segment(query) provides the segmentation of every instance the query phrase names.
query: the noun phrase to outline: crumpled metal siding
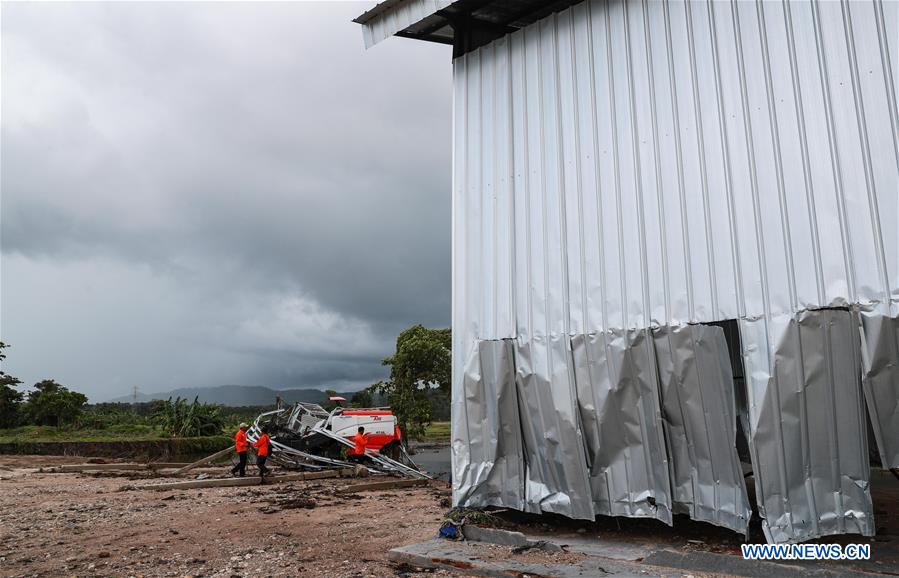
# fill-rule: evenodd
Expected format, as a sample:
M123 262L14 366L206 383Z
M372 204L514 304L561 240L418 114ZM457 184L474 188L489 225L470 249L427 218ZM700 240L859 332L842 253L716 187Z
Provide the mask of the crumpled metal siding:
M454 60L453 294L453 368L458 392L468 355L479 340L514 339L527 369L517 379L532 427L524 426L526 454L533 465L529 498L581 516L582 469L569 446L579 438L571 376L561 369L559 344L581 335L739 319L741 330L758 344L747 379L757 399L774 399L783 394L772 381L781 335L789 320L823 307L872 307L899 299L899 241L895 226L899 211L899 126L896 103L898 2L636 2L588 0ZM763 505L780 540L800 540L816 531L794 521L785 525L780 511L808 509L808 497L779 476L784 466L766 457L757 474L791 490L777 496L788 503ZM829 502L835 522L818 524L823 530L860 528L846 517L862 500L849 487L849 503ZM756 446L766 447L778 428L773 411L753 416ZM793 430L818 425L829 406L812 403L808 415L790 417ZM819 453L809 445L789 457L817 471ZM858 479L854 464L840 458L846 479ZM464 446L464 431L453 435ZM818 472L807 482L815 489Z
M889 313L881 309L873 311L864 311L860 312L863 344L862 355L864 372L863 379L865 396L883 468L899 468L899 360L899 306L894 305Z
M495 506L515 507L520 510L528 509L524 498L524 460L515 373L514 348L511 340L480 341L471 356L463 378L464 394L458 398L463 400L465 411L454 415L464 416L464 421L456 427L464 430L467 443L454 444L454 452L465 457L455 461L462 469L454 471L454 478L464 490L455 499L474 507Z
M672 525L671 492L668 468L668 460L663 432L653 345L647 330L631 330L574 336L572 343L580 417L583 427L593 500L596 512L605 515L655 518Z
M526 466L525 499L529 511L558 513L572 518L591 520L595 518L586 463L584 459L584 442L577 418L577 401L572 370L570 344L566 335L549 341L516 342L516 373Z
M689 325L678 327L665 327L652 332L658 367L663 420L670 452L674 512L689 514L692 519L713 523L745 534L752 514L736 444L736 408L735 389L726 339L720 326Z
M796 317L780 317L770 320L741 320L740 325L748 380L751 429L750 443L758 504L768 542L790 542L843 533L874 534L873 507L869 488L870 470L868 462L867 435L861 385L861 367L857 320L854 313L846 310L827 309L803 312Z

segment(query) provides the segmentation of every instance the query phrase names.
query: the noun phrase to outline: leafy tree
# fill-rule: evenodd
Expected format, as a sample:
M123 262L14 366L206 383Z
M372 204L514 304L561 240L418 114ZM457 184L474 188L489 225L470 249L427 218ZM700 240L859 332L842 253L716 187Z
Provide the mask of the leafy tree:
M174 437L193 437L215 435L222 433L224 425L224 418L221 414L219 405L200 403L197 396L192 403L188 404L186 400L179 397L173 402L171 398L166 401L154 418L164 431Z
M26 409L30 421L37 425L52 425L57 427L75 424L81 416L84 407L87 402L87 397L79 392L71 391L53 380L43 380L34 385L34 390L28 393Z
M14 427L19 424L21 417L21 406L23 394L13 387L22 383L20 380L0 370L0 428L9 428ZM6 343L0 342L0 361L3 361L6 357L3 350L10 346Z
M405 439L422 437L426 427L432 420L431 402L429 396L435 388L444 396L448 395L451 383L451 329L428 329L420 325L416 325L404 331L397 338L396 352L381 363L391 367L390 379L373 384L372 389L385 395L397 419Z
M373 407L373 396L370 387L354 393L350 401L350 406L357 408L368 408Z

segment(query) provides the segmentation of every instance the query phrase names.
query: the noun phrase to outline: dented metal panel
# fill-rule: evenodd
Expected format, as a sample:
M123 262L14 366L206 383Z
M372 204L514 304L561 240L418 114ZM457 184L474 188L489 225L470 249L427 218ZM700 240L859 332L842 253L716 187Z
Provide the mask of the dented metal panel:
M596 513L606 515L655 518L672 525L671 496L667 455L660 416L658 384L652 341L647 330L630 330L575 336L572 341L579 411L584 432L587 462L590 468L590 482Z
M690 325L673 328L667 327L652 331L658 366L663 421L670 452L674 512L689 514L692 519L713 523L743 533L747 532L751 512L742 470L736 447L736 410L735 391L727 345L722 328L703 325Z
M899 306L894 305L891 311L886 311L882 308L872 311L862 311L860 315L863 341L862 355L864 372L863 380L865 397L883 468L899 468Z
M459 420L454 429L464 432L465 443L454 443L454 450L467 459L455 461L461 468L454 471L453 479L458 481L457 487L462 489L456 496L456 500L472 506L503 506L526 510L524 499L525 463L522 449L521 426L515 377L514 349L512 340L480 341L471 356L464 377L464 409L452 413Z
M856 533L869 536L874 534L873 511L870 492L866 426L860 381L861 367L857 322L853 313L846 310L825 309L801 312L797 317L784 316L771 319L742 320L740 324L748 380L751 430L750 443L758 504L768 542L792 542L841 533Z
M529 511L558 513L573 518L593 520L595 516L588 477L589 473L584 458L584 444L577 416L577 402L571 360L570 344L566 335L549 341L535 340L528 342L516 341L516 372L524 451L526 463L525 500Z

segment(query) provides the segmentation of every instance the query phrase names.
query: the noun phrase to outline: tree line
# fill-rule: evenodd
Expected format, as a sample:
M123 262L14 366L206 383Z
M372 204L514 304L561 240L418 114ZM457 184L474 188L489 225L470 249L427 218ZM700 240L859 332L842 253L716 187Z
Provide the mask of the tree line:
M103 429L116 426L136 425L151 426L173 436L184 437L219 434L241 421L251 421L259 414L272 408L252 406L233 408L199 402L196 398L191 402L180 398L131 404L123 403L104 403L89 405L84 394L71 390L51 379L40 381L26 394L18 389L22 381L0 370L0 430L26 425L38 425L92 429ZM394 354L382 360L383 365L390 367L389 377L355 393L348 404L353 407L391 406L406 439L420 439L431 422L449 420L451 373L451 329L429 329L421 325L415 325L399 333ZM335 406L326 398L337 393L328 389L323 405L327 410ZM4 361L7 344L0 342L0 362Z

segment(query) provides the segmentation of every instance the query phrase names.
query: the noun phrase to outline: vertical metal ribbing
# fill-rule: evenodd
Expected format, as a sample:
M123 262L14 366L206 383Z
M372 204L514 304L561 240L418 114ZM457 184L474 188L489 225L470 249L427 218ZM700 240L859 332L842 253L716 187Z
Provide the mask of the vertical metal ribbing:
M494 238L492 243L493 247L492 264L493 292L491 300L491 308L493 315L493 330L490 337L495 338L499 337L499 278L500 274L499 259L500 252L502 248L500 244L499 209L498 199L499 195L498 184L500 177L498 169L498 155L499 147L497 142L499 135L500 124L498 119L496 102L498 90L496 84L498 73L496 67L496 44L492 44L491 52L495 54L490 55L492 80L491 84L490 105L490 121L493 125L492 134L492 168L491 172L493 179L490 189L492 193L489 200L493 206L492 212L493 220L491 233Z
M514 120L514 101L513 96L514 84L513 59L512 54L513 39L511 36L506 44L506 53L508 72L508 119L508 177L509 213L510 247L509 288L510 292L509 315L512 331L511 337L517 338L519 325L516 316L518 309L518 299L516 279L517 275L517 229L515 225L515 218L517 208L515 194L515 155Z
M575 39L576 35L575 30L576 24L569 13L570 43L570 70L572 81L572 111L575 135L574 142L575 150L574 154L575 164L576 194L578 219L577 220L580 264L579 271L581 290L581 328L584 333L588 332L588 290L586 270L586 255L584 225L583 192L580 141L579 127L581 127L578 102L577 45Z
M849 62L851 74L851 84L855 105L856 117L864 169L869 212L871 220L873 237L883 294L883 303L890 303L890 291L883 236L881 230L881 225L875 181L873 175L873 171L868 133L866 122L865 109L858 76L858 67L852 23L851 11L846 0L841 0L841 6L843 17L843 27L849 55Z
M873 0L875 11L875 16L881 60L883 71L889 113L894 137L892 141L897 167L899 167L899 111L897 107L896 87L890 62L890 48L889 44L890 38L886 30L885 19L883 13L883 0Z
M763 68L765 75L765 84L771 130L771 142L774 152L777 189L781 216L781 225L785 243L785 254L787 266L787 278L791 313L796 311L798 302L792 244L789 222L789 215L785 197L783 164L778 122L778 116L773 91L773 83L767 37L767 30L763 6L764 2L756 0L756 7Z
M796 349L798 353L797 374L797 394L799 401L800 442L802 450L803 464L803 474L810 512L810 521L812 525L812 532L816 535L820 534L819 522L820 518L814 487L812 480L813 474L812 470L810 449L812 445L809 432L809 422L808 401L806 395L806 384L810 383L806 374L804 345L802 338L802 327L800 321L794 321L796 329L795 333ZM783 339L789 339L789 329Z
M689 220L686 205L686 194L684 178L684 163L678 100L676 69L674 61L669 2L662 2L665 20L666 42L669 71L669 87L672 97L672 114L674 126L675 144L677 167L678 189L682 227L682 245L684 256L688 310L688 318L692 321L695 317L695 310L692 265L692 255L688 238Z
M671 323L671 294L669 272L666 221L663 211L664 205L663 200L664 196L661 169L661 161L658 116L656 98L656 90L653 65L652 64L652 45L649 40L650 36L649 14L647 0L642 0L642 4L646 61L646 65L650 90L650 100L655 160L655 179L658 208L659 228L658 236L662 254L662 276L664 300L664 323Z
M797 111L801 156L806 199L809 209L808 213L810 229L812 233L813 253L818 300L819 304L826 303L826 298L818 223L818 217L809 157L809 146L806 125L806 116L802 94L801 83L799 75L791 9L790 5L792 0L781 0L784 12L784 21L787 38L790 68L793 90L794 105Z
M846 218L847 212L844 190L844 183L839 151L835 141L834 113L829 82L827 59L822 46L822 39L820 18L817 3L811 0L810 5L812 11L814 32L821 84L821 88L826 112L826 122L829 148L833 162L832 167L835 192L837 197L837 203L840 208L838 216L842 241L843 257L850 302L857 302L857 293L854 268L852 264L853 249Z
M602 168L600 161L597 110L598 104L596 90L596 68L594 56L593 32L594 28L593 11L594 2L591 0L586 3L587 13L587 24L588 30L587 37L590 73L591 125L592 129L591 134L596 177L595 179L596 185L594 193L596 199L597 215L597 222L601 227L604 222L603 204L600 193ZM601 296L601 327L605 329L609 328L607 293L606 261L604 237L601 232L597 235L599 258L599 265Z
M624 251L624 239L622 205L621 182L619 160L617 116L616 112L617 104L614 89L614 82L613 73L614 61L612 53L611 27L611 17L608 5L603 10L605 18L606 30L606 40L607 72L610 89L609 94L611 101L610 109L612 132L612 145L613 170L615 186L617 227L618 240L619 279L621 291L622 326L629 327L628 316L626 267Z
M641 287L643 302L642 326L648 326L651 321L651 306L649 294L647 239L644 211L644 194L641 175L642 171L642 166L639 142L639 128L637 122L635 89L634 80L634 67L630 37L630 20L628 15L631 9L623 10L624 18L624 40L626 55L626 75L628 79L628 91L629 97L628 106L630 110L632 138L632 153L635 167L634 176L637 205L638 229L638 241L640 252L640 267Z
M830 434L831 458L830 462L831 468L831 478L833 497L835 504L840 533L845 532L845 509L843 505L843 500L841 484L841 459L838 440L839 431L839 423L837 417L837 403L836 392L837 384L835 379L832 336L833 322L828 318L824 318L822 326L824 335L825 349L830 354L825 357L828 391L831 401L828 407L830 413L827 417L831 420Z
M722 153L724 160L724 166L729 230L731 238L731 251L734 267L734 275L737 303L737 316L742 318L746 313L746 307L743 283L742 262L737 231L731 155L729 143L729 137L725 117L725 109L722 96L720 62L718 46L717 21L715 13L715 2L711 0L708 4L710 27L712 38L712 56L714 63L714 74L719 111L719 129L721 133Z
M700 166L702 188L703 216L706 244L706 256L709 267L709 283L711 291L711 308L713 312L718 312L717 284L715 274L715 266L709 209L709 189L707 163L706 155L703 116L700 99L694 31L693 26L692 0L686 0L686 18L688 42L693 89L694 108L697 124L698 159ZM692 317L690 321L700 321Z
M559 16L557 12L551 17L552 25L552 32L551 36L553 53L553 64L554 72L553 77L555 93L555 115L554 122L556 130L557 182L559 202L560 247L561 251L559 256L562 270L562 335L570 335L571 301L568 256L566 190L564 180L565 171L564 154L564 142L562 134L562 126L563 122L561 96L561 85L559 51Z
M752 123L749 109L745 67L739 10L736 3L732 3L732 15L741 88L742 107L749 159L751 189L758 255L762 277L762 301L766 319L770 319L771 313L764 234L760 220L760 213L756 159L754 153L755 147L752 130ZM787 478L787 468L783 436L782 418L780 410L781 388L777 372L773 370L769 384L774 390L774 395L769 397L778 422L776 426L779 445L779 479L784 500L784 508L790 520L792 532L792 517L789 496L789 484ZM766 328L766 341L770 351L770 334ZM773 362L769 367L774 368Z

